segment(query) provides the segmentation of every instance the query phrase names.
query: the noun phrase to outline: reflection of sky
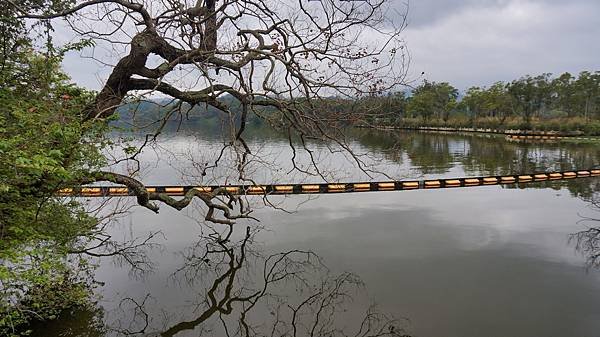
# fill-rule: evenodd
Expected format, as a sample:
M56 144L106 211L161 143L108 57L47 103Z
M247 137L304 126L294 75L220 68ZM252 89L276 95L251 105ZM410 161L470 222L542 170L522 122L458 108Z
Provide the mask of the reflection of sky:
M289 214L263 206L260 197L249 197L255 205L257 218L266 229L257 237L265 251L280 251L294 248L315 250L334 272L353 271L363 278L371 298L393 314L410 319L415 332L420 336L480 336L483 331L501 336L586 335L600 328L600 275L596 270L584 271L584 260L568 242L568 234L584 229L583 225L577 223L581 215L593 214L586 203L565 189L507 189L496 185L466 189L322 195L306 202L307 196L272 196L270 201L295 212ZM203 217L191 208L180 213L163 206L159 216L139 207L115 229L116 237L140 235L157 229L165 233L164 249L152 253L159 267L156 273L143 280L130 280L126 271L104 262L98 274L99 280L108 282L102 290L106 296L103 305L113 309L116 300L124 295L141 297L150 292L155 298L150 311L159 317L162 309L179 318L194 316L185 306L201 295L196 288L183 287L168 277L183 262L178 252L193 244L202 229L193 221ZM177 182L181 175L170 166L187 167L182 155L165 156L153 154L145 157L155 168L146 175L147 181ZM172 152L210 153L215 145L206 140L193 144L187 138L175 137L163 145ZM278 166L285 167L289 154L284 143L268 142L258 149L264 161L275 159ZM477 146L478 139L450 137L448 147L452 157ZM373 160L384 167L392 167L401 172L410 167L410 161L404 154L401 165L388 160L382 151L371 148ZM338 160L325 163L330 170L340 164L342 175L360 176ZM446 176L464 173L458 160L452 158L449 172L436 174ZM552 157L556 152L556 148L534 145L528 147ZM296 179L279 172L278 179ZM352 143L362 150L368 149L364 144ZM565 144L561 149L568 153L571 148ZM109 312L109 320L116 318Z
M489 138L470 135L463 136L404 132L386 135L397 138L396 143L378 144L373 134L349 139L349 145L370 175L357 169L356 160L334 145L328 147L323 144L307 143L320 170L329 182L342 182L388 180L386 174L394 179L441 178L503 174L516 174L546 171L555 171L591 168L600 162L599 153L593 145L515 143L506 141L501 137ZM213 165L227 139L218 142L202 137L167 134L159 139L158 145L146 148L140 157L142 165L142 180L148 184L216 184L226 182L233 184L238 183L238 175L235 158L240 154L230 148L225 151L218 167L208 170L206 176L201 175L201 170L206 164ZM248 142L251 151L244 175L257 183L278 183L323 182L319 176L309 176L301 172L291 171L293 154L287 141L275 138L264 139L249 137ZM299 168L317 173L311 166L309 153L296 144L295 162Z
M579 213L589 213L586 203L574 198L565 190L557 191L546 189L508 190L493 186L470 190L420 191L413 193L373 193L365 195L323 196L291 218L273 214L266 222L273 230L265 241L276 246L275 250L284 247L309 247L319 252L336 268L353 270L364 277L371 292L378 301L410 318L419 335L477 336L486 328L498 335L521 335L525 336L573 334L582 335L598 322L595 317L600 313L598 291L600 276L596 271L585 272L582 259L567 242L569 233L583 229L577 222ZM558 320L547 321L548 316ZM515 333L516 325L522 329Z
M516 323L530 335L544 335L547 331L582 332L598 329L596 316L600 314L599 275L597 271L585 272L582 259L567 243L568 233L581 229L576 223L579 212L587 212L584 201L570 197L568 192L545 189L508 190L494 186L467 190L420 191L321 196L317 199L301 205L296 213L287 214L269 209L258 210L255 215L267 229L258 237L268 252L295 248L312 249L321 256L334 273L346 270L355 272L365 280L371 298L395 314L410 318L418 335L479 336L470 328L487 326L502 335L510 335ZM176 312L196 296L194 291L166 279L182 261L174 253L193 243L199 229L193 221L163 207L163 212L157 216L141 209L135 212L131 221L136 234L151 230L163 230L166 237L165 250L155 255L161 269L145 281L128 281L125 270L116 270L107 265L100 270L100 279L111 280L104 289L109 299L116 293L141 296L150 291L156 298L156 310L161 309ZM294 209L303 198L272 197L273 201L285 200L284 206ZM548 317L564 316L563 320L548 320L530 312L542 312Z

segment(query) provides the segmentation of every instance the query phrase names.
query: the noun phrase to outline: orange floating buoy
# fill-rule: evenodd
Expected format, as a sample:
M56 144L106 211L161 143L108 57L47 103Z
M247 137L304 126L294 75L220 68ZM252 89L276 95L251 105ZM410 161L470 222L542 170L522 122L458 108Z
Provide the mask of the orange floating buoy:
M548 175L549 179L552 180L562 179L563 175L560 173L551 173L549 174Z
M378 189L381 190L394 190L395 188L395 183L393 182L381 182L383 183L378 183Z
M496 184L498 183L498 179L494 177L486 177L484 178L483 179L483 184L486 185L491 185Z
M266 192L266 188L263 186L250 186L247 191L248 194L263 194Z
M370 183L357 183L353 184L353 189L356 191L370 191Z
M338 192L345 191L346 184L330 184L326 187L328 188L328 192Z
M501 183L514 183L516 182L516 178L512 176L503 176L505 177L501 177Z
M402 184L402 188L407 190L410 189L418 189L419 187L419 182L413 181L415 182L403 182Z
M434 180L430 181L425 181L424 184L425 188L438 188L442 185L441 184L439 180Z
M307 193L312 193L319 192L320 188L320 186L318 185L302 185L302 192Z
M460 184L460 180L454 179L449 179L451 180L446 180L444 181L444 185L447 187L459 187L461 183Z
M479 179L475 178L468 178L466 179L465 180L465 186L477 186L481 183Z

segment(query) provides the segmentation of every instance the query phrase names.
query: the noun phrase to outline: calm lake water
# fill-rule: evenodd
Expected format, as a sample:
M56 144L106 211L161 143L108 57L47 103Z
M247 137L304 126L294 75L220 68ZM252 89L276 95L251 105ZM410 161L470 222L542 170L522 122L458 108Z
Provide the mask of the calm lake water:
M600 184L598 177L565 182L530 184L523 188L495 186L455 189L288 197L272 196L268 200L284 211L266 205L260 197L248 197L254 208L252 215L260 221L241 220L236 238L249 226L252 230L263 228L254 235L250 262L235 285L240 287L262 276L262 256L293 249L314 251L328 268L312 274L308 279L351 271L365 283L335 323L338 328L355 326L362 312L375 303L379 310L399 319L398 327L415 336L600 336L600 272L587 266L587 256L576 249L574 234L595 224L583 220L585 216L600 217L591 201ZM152 241L160 244L147 252L154 271L140 275L114 260L102 259L97 273L99 301L97 310L80 312L38 329L38 336L109 336L135 332L147 325L140 335L225 336L218 319L206 324L181 324L198 318L214 275L194 269L188 262L201 259L204 243L200 240L210 232L210 227L202 222L202 210L194 207L180 212L162 206L159 215L135 206L110 227L115 239L125 240L161 231ZM600 146L593 144L527 144L510 142L501 137L425 133L356 131L347 141L371 172L371 178L357 168L355 162L342 153L331 154L325 146L313 145L314 155L322 166L324 176L331 181L385 179L382 171L394 178L451 177L587 168L600 164ZM223 143L215 137L189 135L168 135L156 146L145 151L142 157L142 180L150 184L236 182L234 168L220 166L201 175L203 165L215 159ZM256 132L249 140L253 153L246 172L257 182L323 181L319 178L289 172L292 153L285 139ZM274 310L260 306L250 319L258 326L273 321ZM303 296L293 292L297 286L292 282L277 287L279 294L292 294L281 303L292 304ZM297 157L301 166L307 164L307 153L300 153Z

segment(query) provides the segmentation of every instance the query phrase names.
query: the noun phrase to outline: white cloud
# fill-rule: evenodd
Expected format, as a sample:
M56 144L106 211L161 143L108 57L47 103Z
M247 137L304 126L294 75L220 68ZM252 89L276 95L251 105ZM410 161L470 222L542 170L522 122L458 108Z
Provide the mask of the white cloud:
M462 90L474 85L488 85L498 80L509 81L524 75L548 72L556 74L567 71L574 73L584 70L600 70L599 56L600 52L600 0L575 0L569 1L547 0L410 0L409 25L404 34L412 57L410 69L413 78L418 78L423 71L426 79L438 81L448 81ZM77 83L93 89L99 89L110 72L110 68L83 56L92 56L92 49L80 53L72 53L66 56L64 68ZM100 43L94 52L103 60L114 60L114 51ZM72 38L68 28L58 26L59 40L66 42ZM405 9L406 0L392 0L391 7L401 12Z
M498 80L512 80L526 74L536 74L545 72L560 73L567 71L576 73L582 70L594 70L599 69L597 57L600 53L600 46L597 42L600 35L600 20L597 15L600 11L600 2L594 1L559 2L555 1L513 1L501 2L495 1L486 6L476 5L461 8L427 25L409 26L405 32L412 58L411 71L415 76L424 70L426 79L438 81L448 81L462 89L475 85L488 85ZM413 8L419 4L413 1Z

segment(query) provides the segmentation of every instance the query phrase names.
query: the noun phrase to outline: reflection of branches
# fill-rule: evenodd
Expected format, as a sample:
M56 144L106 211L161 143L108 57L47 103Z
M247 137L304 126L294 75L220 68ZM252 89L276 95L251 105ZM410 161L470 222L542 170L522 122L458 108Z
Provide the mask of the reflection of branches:
M600 227L591 225L600 222L600 218L590 217L583 217L578 223L582 223L588 228L570 235L570 241L575 242L575 249L579 252L586 258L586 262L589 267L600 267ZM600 211L600 201L596 198L592 198L590 205L593 210Z
M119 303L118 308L124 312L128 312L133 313L128 319L126 324L119 320L119 325L124 324L128 327L121 327L117 332L124 335L136 335L144 333L148 327L150 322L150 317L145 308L147 300L151 298L149 294L146 294L144 298L140 301L134 299L129 297L123 298ZM142 326L138 328L134 326Z
M583 254L587 260L586 263L591 267L600 267L600 227L588 227L588 229L572 234L571 235L570 239L575 241L575 246L576 250ZM587 219L593 221L600 221L600 220L596 219Z
M199 276L213 275L207 283L201 282L205 287L193 319L183 320L177 316L177 322L152 335L173 336L193 331L194 335L202 335L205 331L211 335L242 336L404 336L402 323L370 306L366 311L359 312L349 305L364 285L357 275L346 272L333 277L314 252L302 250L293 250L269 255L265 257L251 249L256 231L247 226L241 239L235 241L234 225L229 225L221 232L215 229L207 235L202 234L202 239L196 247L204 252L189 255L186 266L177 272L185 272L187 280L196 284ZM144 307L147 297L142 301L125 301L134 304L135 308L131 323L118 331L128 334L146 334L151 328L149 315ZM247 268L254 265L259 266L249 273L241 272Z
M155 240L160 236L164 237L162 231L150 232L146 237L135 237L130 239L120 240L115 239L111 231L112 226L119 223L119 219L128 214L130 210L131 206L122 199L116 198L109 198L100 200L94 204L89 204L86 212L92 216L95 220L93 225L83 228L77 234L77 238L66 252L74 256L98 258L112 258L117 265L129 267L131 275L140 276L146 274L152 270L154 266L148 255L148 250L157 248L160 245Z
M98 258L107 257L115 258L118 264L126 265L130 267L130 272L134 275L142 275L153 269L153 262L147 257L147 250L155 247L158 245L153 241L158 234L162 235L162 232L153 232L143 239L136 238L132 240L124 242L118 242L111 239L111 235L104 233L97 233L103 237L93 246L69 251L70 254L84 254L89 256Z

